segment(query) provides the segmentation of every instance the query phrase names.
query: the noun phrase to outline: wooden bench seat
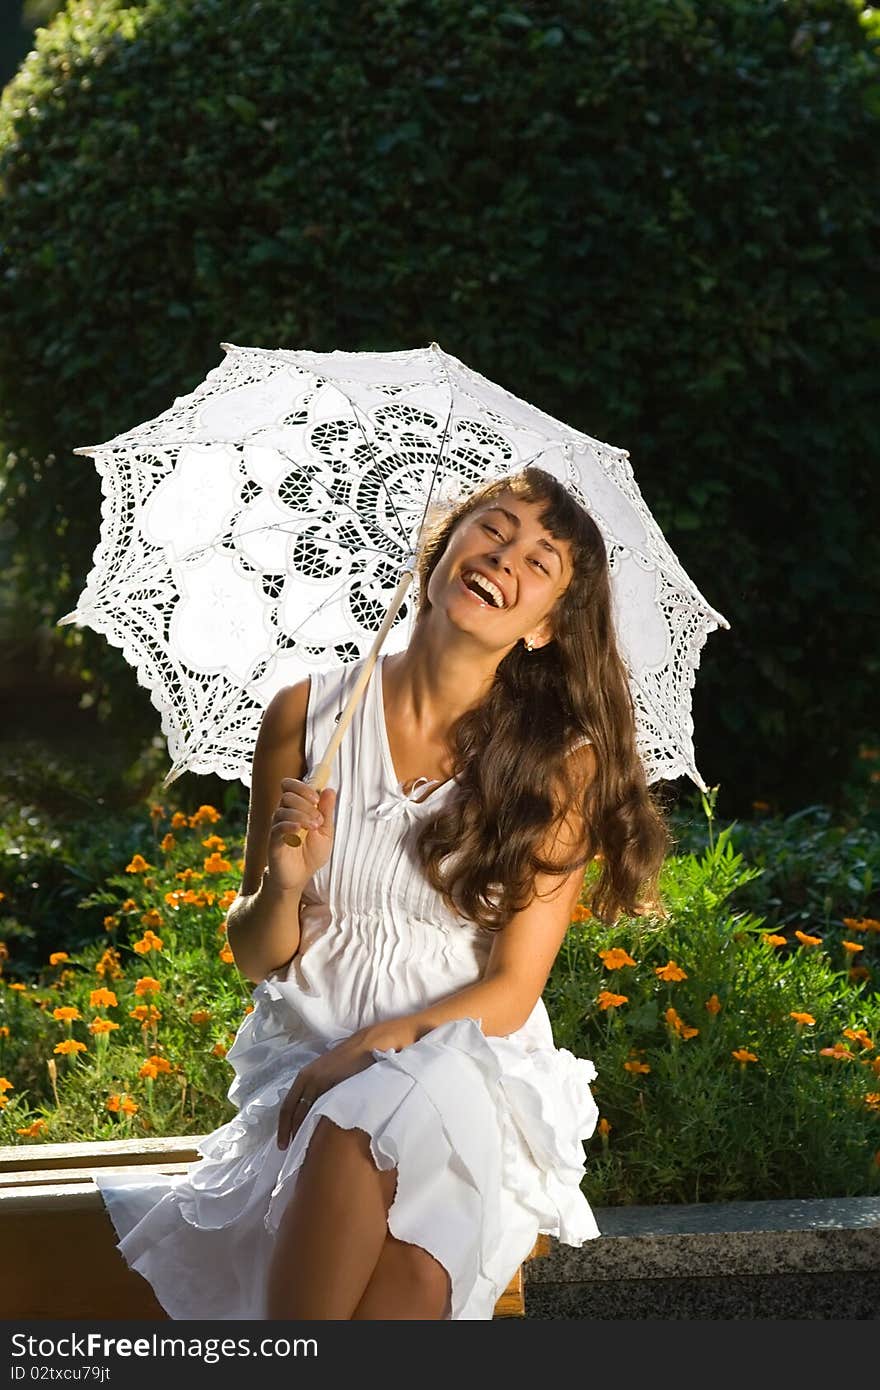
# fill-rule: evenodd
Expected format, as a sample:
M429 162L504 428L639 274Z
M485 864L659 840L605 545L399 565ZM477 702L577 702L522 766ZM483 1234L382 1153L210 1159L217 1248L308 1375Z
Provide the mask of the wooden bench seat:
M116 1235L91 1174L96 1167L128 1173L135 1167L145 1175L183 1173L199 1156L195 1146L200 1136L81 1143L0 1146L0 1245L4 1257L0 1263L0 1305L5 1319L167 1319L148 1283L127 1265L116 1248ZM523 1317L525 1313L522 1265L495 1306L494 1317ZM548 1253L549 1237L540 1236L528 1259Z

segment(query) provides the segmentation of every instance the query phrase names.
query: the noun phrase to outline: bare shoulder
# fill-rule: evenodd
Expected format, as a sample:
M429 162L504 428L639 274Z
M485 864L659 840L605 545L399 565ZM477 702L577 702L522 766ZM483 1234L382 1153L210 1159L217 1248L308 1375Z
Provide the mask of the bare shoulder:
M304 737L311 679L306 677L297 683L282 687L272 698L263 713L258 738L272 745L300 737L304 743ZM299 776L299 772L288 775Z

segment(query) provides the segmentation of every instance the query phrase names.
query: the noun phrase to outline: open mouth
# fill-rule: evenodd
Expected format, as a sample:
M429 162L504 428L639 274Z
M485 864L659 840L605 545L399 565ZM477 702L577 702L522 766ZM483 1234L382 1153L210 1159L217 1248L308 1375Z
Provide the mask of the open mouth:
M458 583L468 597L485 608L497 611L503 607L490 594L489 589L481 588L479 577L470 574L467 581L460 575L458 579Z

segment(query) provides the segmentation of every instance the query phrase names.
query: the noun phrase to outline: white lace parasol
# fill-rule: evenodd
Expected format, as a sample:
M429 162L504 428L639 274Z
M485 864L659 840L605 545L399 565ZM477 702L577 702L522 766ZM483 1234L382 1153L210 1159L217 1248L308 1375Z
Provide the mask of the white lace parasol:
M250 782L252 756L262 713L275 692L310 673L360 659L372 649L404 569L411 572L427 505L456 499L484 481L534 463L557 477L589 512L603 535L608 553L619 649L627 667L636 710L637 746L649 781L686 775L707 791L694 762L690 694L707 633L730 623L708 604L681 566L641 497L627 453L576 431L496 385L432 343L428 348L397 352L310 352L222 346L228 355L195 390L156 418L102 444L74 450L94 458L103 488L101 539L76 609L58 621L90 626L122 650L158 711L173 763L166 785L186 770ZM388 629L383 649L397 652L407 646L417 605L405 599Z

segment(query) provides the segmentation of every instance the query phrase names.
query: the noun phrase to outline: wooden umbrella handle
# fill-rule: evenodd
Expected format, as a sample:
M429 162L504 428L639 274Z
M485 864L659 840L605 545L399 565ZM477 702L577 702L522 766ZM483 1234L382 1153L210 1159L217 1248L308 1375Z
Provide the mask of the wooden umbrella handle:
M305 781L320 793L327 786L336 752L373 672L380 651L388 631L403 601L407 587L411 584L414 574L413 568L407 568L402 575L364 666L357 680L328 744L323 757ZM300 835L294 831L283 836L285 844L298 848L301 842Z

